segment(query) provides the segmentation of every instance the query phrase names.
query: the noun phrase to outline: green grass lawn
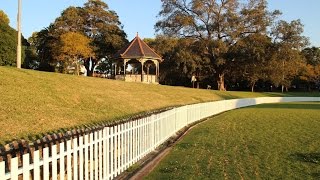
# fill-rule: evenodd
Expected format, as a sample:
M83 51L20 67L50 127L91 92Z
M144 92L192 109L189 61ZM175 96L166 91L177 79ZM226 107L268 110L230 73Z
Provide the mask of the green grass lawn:
M284 103L280 104L268 104L236 110L224 113L194 127L172 150L156 168L146 179L320 179L320 103Z
M128 83L119 81L88 77L80 77L76 76L19 69L4 67L0 67L0 144L7 143L14 139L33 139L47 133L68 130L77 127L103 122L112 121L135 114L163 108L170 106L177 106L187 104L233 98L269 96L283 96L283 94L277 93L260 93L238 92L222 92L210 90L201 90L188 88L157 85L152 85L137 83Z

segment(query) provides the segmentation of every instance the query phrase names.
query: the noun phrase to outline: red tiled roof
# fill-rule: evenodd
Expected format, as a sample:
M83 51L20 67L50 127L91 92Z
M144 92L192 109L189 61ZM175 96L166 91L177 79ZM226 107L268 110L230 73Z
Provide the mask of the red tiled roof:
M161 61L162 61L162 57L152 50L144 41L139 38L138 33L137 36L127 45L118 51L114 56L114 58L119 59L117 58L128 59L149 58L155 59Z

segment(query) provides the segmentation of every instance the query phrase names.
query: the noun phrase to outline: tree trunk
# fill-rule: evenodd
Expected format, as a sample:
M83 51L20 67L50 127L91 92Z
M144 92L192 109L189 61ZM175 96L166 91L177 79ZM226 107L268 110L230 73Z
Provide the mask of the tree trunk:
M282 89L281 87L282 90L282 94L284 91L284 85L282 85Z
M253 82L251 86L251 92L255 92L254 91L255 82Z
M76 75L79 76L80 74L80 66L78 62L76 62L76 66L75 71L76 69Z
M217 82L218 86L218 90L222 91L226 91L224 80L224 74L219 74L219 78Z
M308 83L307 87L308 85L308 92L311 92L312 91L310 83Z
M87 71L87 76L93 76L94 67L96 66L97 62L91 59L87 59L86 61L85 59L84 65Z

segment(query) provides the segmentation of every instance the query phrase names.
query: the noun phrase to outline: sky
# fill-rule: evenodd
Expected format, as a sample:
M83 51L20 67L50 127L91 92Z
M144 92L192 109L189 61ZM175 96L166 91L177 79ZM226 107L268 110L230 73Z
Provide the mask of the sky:
M104 0L108 5L110 9L115 11L118 15L126 33L128 36L128 40L132 40L138 31L140 38L151 38L155 37L154 25L160 19L156 16L161 9L161 0ZM22 0L22 33L27 38L31 36L32 32L39 31L44 28L49 26L61 13L65 9L70 6L82 6L88 0ZM291 21L296 19L300 19L304 25L304 29L305 31L303 35L309 37L310 45L320 47L320 0L310 0L306 1L300 0L268 0L269 6L268 4L269 10L279 10L283 13L281 19L288 21ZM11 27L16 28L17 8L18 0L1 0L0 7L9 17Z

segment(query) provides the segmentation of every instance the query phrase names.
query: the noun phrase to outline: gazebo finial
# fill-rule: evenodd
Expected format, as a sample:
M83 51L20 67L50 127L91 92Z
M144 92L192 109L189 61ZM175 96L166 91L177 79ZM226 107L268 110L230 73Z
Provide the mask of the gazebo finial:
M136 37L139 37L138 31L136 34Z

